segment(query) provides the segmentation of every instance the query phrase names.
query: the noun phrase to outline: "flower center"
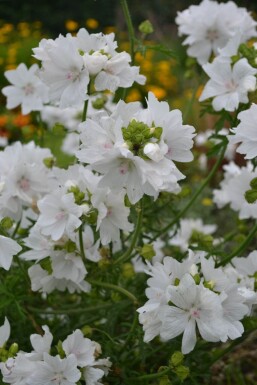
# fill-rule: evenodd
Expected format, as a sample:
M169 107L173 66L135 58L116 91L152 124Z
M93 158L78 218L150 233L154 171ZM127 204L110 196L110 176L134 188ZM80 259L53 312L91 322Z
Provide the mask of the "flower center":
M27 192L30 188L30 182L27 178L23 177L22 177L18 183L19 186L22 190Z
M215 29L208 29L206 33L206 37L208 41L209 40L212 42L218 39L219 38L219 34L217 30Z
M66 217L66 213L63 211L58 212L55 216L55 218L58 222L59 221L65 218Z
M194 307L190 309L190 315L191 317L197 319L195 318L199 319L200 317L200 309Z
M235 80L231 80L227 82L226 82L225 86L228 91L235 91L238 85L233 81Z
M31 95L33 94L35 89L34 90L34 86L30 83L26 84L23 88L23 90L26 96Z

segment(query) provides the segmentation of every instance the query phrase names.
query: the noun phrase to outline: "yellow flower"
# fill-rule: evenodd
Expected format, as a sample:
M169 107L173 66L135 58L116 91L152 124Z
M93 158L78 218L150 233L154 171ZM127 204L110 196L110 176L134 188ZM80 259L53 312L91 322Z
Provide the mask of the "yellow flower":
M87 28L92 29L97 29L99 25L99 23L96 19L92 18L90 18L86 20L86 24L85 22Z
M157 99L161 99L165 98L167 94L166 90L158 86L154 85L150 85L146 86L147 91L149 91L153 92Z
M116 28L113 26L108 26L104 28L104 32L105 34L116 33Z
M127 94L126 101L127 103L131 102L138 101L141 99L141 95L139 91L137 89L134 89L130 90L130 91L128 95Z
M67 20L65 23L65 27L68 31L72 32L78 29L78 23L76 21L72 20Z
M203 198L201 203L203 204L201 205L208 206L212 206L213 202L212 199L208 198Z

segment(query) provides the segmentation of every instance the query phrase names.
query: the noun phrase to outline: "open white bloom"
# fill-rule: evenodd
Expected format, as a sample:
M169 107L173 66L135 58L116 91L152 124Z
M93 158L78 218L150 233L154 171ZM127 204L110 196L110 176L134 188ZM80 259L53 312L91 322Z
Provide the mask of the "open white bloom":
M49 97L51 102L59 104L60 108L64 108L74 106L79 106L88 98L87 93L87 88L89 81L89 75L87 70L84 65L83 59L78 50L72 38L68 37L66 38L60 35L54 42L54 44L46 45L45 49L47 55L47 59L42 61L42 69L40 73L41 78L49 88Z
M256 87L256 76L257 70L251 66L245 58L238 60L232 68L230 58L221 57L217 57L213 62L203 65L204 70L210 78L205 87L198 101L203 101L210 98L213 98L212 104L215 111L219 111L223 109L227 111L235 111L238 107L240 103L246 103L249 101L248 96L248 92L254 91Z
M23 145L19 142L15 142L14 144L5 148L0 154L0 216L9 216L14 219L19 221L22 217L22 208L25 207L36 209L37 200L41 198L52 189L53 185L50 175L50 171L44 164L44 159L52 156L50 150L48 149L37 147L33 141Z
M151 276L147 281L148 287L146 290L146 295L148 299L144 306L143 306L136 310L139 312L139 320L143 327L145 333L143 341L148 342L158 335L159 335L161 330L163 319L160 315L162 311L168 303L166 294L167 288L183 277L185 273L197 274L197 267L195 264L198 260L200 256L190 251L189 253L189 257L182 262L179 262L171 257L164 257L163 263L157 262L152 265L148 262L148 268L145 272Z
M68 355L67 358L62 359L58 356L53 357L46 353L44 353L43 359L44 360L36 363L36 369L34 373L29 378L27 381L27 385L74 385L78 382L81 377L81 373L77 367L77 362L76 357L72 354Z
M219 340L226 341L224 326L222 321L223 313L220 297L210 290L201 285L197 285L191 275L185 274L182 278L178 286L169 286L167 290L168 299L174 305L165 307L163 317L164 319L160 335L163 340L168 340L177 336L183 333L182 344L182 353L186 354L193 350L196 343L196 324L203 339L214 342Z
M112 193L109 189L97 189L94 193L92 197L92 203L94 207L98 209L97 224L97 231L99 228L101 243L104 245L106 245L112 241L119 241L120 237L120 230L131 232L134 228L133 224L128 221L128 217L130 210L124 203L125 191L121 191L117 194Z
M223 181L220 184L220 189L213 189L213 201L217 204L218 208L221 208L228 204L235 211L239 212L239 219L253 218L257 218L257 202L249 204L246 200L245 195L246 191L251 190L250 184L251 180L257 177L257 170L253 170L253 166L249 163L244 167L240 168L232 162L228 163L230 164L224 166L225 173Z
M42 199L38 202L38 206L40 213L37 223L41 230L42 234L47 236L51 236L52 240L57 241L65 234L74 239L74 231L80 226L81 222L79 218L83 213L83 208L74 203L74 195L71 193L65 194L61 188L60 190L55 190L52 194L48 194Z
M243 111L238 114L238 118L240 122L237 127L230 129L235 135L229 137L231 143L235 144L236 143L240 143L236 150L239 154L245 154L245 159L254 159L257 155L257 132L256 128L257 110L257 105L253 103L248 110Z
M95 354L95 347L94 342L87 338L84 338L83 333L78 329L77 329L63 341L63 344L62 344L64 352L68 355L70 354L74 354L77 360L78 366L82 367L91 365L94 363L95 359L94 352Z
M179 35L186 35L187 37L182 44L190 46L187 50L188 55L196 58L200 64L206 63L210 57L212 53L217 54L221 48L225 47L231 37L236 36L240 30L240 42L245 42L252 37L256 36L256 23L245 8L238 7L234 2L230 1L226 3L220 3L210 0L204 0L198 5L192 5L187 9L177 14L176 22L179 27Z
M15 255L21 251L22 247L14 240L8 237L7 237L0 235L0 267L4 268L5 270L9 270L12 263L13 257Z
M42 82L38 76L39 66L36 64L33 65L28 69L25 64L21 63L17 68L13 70L9 70L5 72L5 76L12 85L4 87L1 92L7 97L7 108L12 109L20 105L22 110L22 114L26 115L32 111L39 111L43 109L43 105L49 101L48 94L48 87Z
M0 327L0 348L2 348L8 340L10 336L10 325L8 320L5 316L5 320L3 325L1 326Z
M191 148L193 144L194 130L193 126L183 125L181 112L177 110L170 111L168 103L158 101L153 94L149 92L148 99L148 107L144 110L136 103L125 103L120 101L110 117L102 117L99 121L90 120L80 125L82 145L76 155L80 161L90 164L91 168L103 175L98 187L108 187L114 191L121 191L124 187L131 203L136 203L145 193L156 198L161 190L176 193L180 191L178 181L184 177L173 161L188 162L192 160Z

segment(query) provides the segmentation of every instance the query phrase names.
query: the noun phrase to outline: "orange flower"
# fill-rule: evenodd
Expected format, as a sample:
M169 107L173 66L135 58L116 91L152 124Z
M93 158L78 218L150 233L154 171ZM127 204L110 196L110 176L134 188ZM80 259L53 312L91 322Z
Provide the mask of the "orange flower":
M13 122L13 124L19 127L22 127L29 124L30 123L30 119L29 115L25 115L19 114L18 115L14 117Z

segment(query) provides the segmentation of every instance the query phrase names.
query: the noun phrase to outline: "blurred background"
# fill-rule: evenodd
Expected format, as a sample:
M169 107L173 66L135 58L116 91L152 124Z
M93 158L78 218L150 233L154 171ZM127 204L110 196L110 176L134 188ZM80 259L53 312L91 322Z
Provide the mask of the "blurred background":
M159 100L167 100L172 109L177 108L182 109L184 121L197 127L199 131L205 130L212 126L214 117L207 114L202 118L198 118L201 108L198 98L207 79L194 60L186 56L186 47L181 44L184 38L179 38L175 22L176 14L194 4L200 4L201 1L175 0L128 0L137 39L142 39L142 35L138 29L139 24L147 19L153 24L154 32L148 35L144 41L145 52L137 52L135 59L135 64L140 66L140 72L148 77L145 87L135 85L127 93L126 102L141 100L143 104L148 91L152 91ZM29 66L37 62L32 56L32 48L36 48L42 38L55 38L60 34L75 33L84 26L91 33L101 32L106 33L114 32L119 45L119 51L129 51L129 44L126 25L119 0L78 0L74 1L66 0L0 0L0 89L9 84L3 72L16 68L22 62ZM10 143L15 140L23 140L28 141L32 139L36 129L33 120L30 115L21 115L19 108L12 110L6 110L5 106L6 102L5 98L0 91L0 140L4 135ZM247 0L236 0L235 3L248 9L256 20L257 10L257 1ZM162 49L152 49L153 46L157 47L161 45ZM136 47L140 51L137 43Z
M98 21L98 26L101 30L107 27L115 25L124 26L123 18L120 12L120 7L119 0L78 0L75 2L68 0L46 0L42 1L34 0L0 0L0 19L15 24L22 22L30 22L40 21L45 32L56 34L65 33L65 25L67 20L76 20L82 27L87 19L94 19ZM128 4L133 15L133 20L136 24L146 19L150 19L156 27L161 27L157 34L163 33L168 30L172 30L174 25L174 21L177 11L181 11L193 4L198 4L202 1L174 0L145 0L141 1L135 0L128 0ZM246 8L250 11L257 11L257 2L250 0L236 0L235 3Z

